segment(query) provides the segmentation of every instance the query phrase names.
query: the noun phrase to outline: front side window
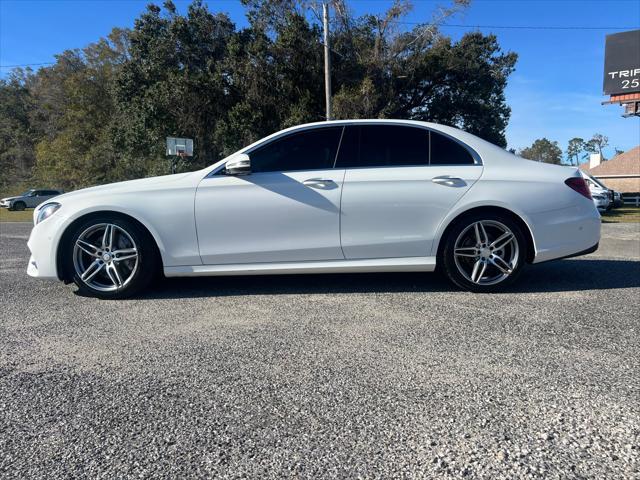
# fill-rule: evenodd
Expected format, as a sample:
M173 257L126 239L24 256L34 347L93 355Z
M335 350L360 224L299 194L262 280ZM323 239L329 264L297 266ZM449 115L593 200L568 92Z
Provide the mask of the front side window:
M430 148L430 165L470 165L475 163L473 157L467 149L454 140L432 130L430 134L431 143Z
M253 151L249 154L251 162L251 170L256 173L265 172L329 169L333 168L343 127L329 127L327 128L318 128L290 134L275 140Z
M362 125L358 126L346 126L338 158L336 168L428 165L429 159L429 131L420 128L396 125Z

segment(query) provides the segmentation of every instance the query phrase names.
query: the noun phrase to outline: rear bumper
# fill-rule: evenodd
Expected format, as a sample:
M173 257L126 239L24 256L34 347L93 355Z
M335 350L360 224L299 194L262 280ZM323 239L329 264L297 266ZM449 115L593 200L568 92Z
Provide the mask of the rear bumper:
M599 247L599 243L598 243L593 246L589 248L579 252L570 254L563 257L556 258L547 260L546 261L550 261L564 259L576 257L590 254L596 252ZM537 263L541 263L545 261L541 261L542 262L534 262Z
M531 215L533 233L536 245L536 253L533 263L538 263L546 261L591 253L597 249L600 240L601 220L600 215L592 202L585 199L572 207Z

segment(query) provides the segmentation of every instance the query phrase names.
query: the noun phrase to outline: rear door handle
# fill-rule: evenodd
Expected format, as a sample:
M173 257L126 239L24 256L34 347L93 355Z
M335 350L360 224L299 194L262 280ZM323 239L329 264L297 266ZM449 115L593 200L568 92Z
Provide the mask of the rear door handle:
M337 187L337 183L330 179L312 178L313 179L308 179L302 182L304 185L312 188L327 189L332 189Z
M444 176L433 177L432 182L437 184L452 187L462 187L467 185L465 181L458 177Z

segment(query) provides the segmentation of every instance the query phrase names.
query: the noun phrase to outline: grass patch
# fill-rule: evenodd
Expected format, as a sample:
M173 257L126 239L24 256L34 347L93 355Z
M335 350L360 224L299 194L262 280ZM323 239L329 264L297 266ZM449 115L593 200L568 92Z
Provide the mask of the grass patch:
M616 209L614 209L602 215L602 223L640 223L640 207L627 206Z
M0 222L33 222L33 209L29 209L22 211L9 211L5 208L0 208Z

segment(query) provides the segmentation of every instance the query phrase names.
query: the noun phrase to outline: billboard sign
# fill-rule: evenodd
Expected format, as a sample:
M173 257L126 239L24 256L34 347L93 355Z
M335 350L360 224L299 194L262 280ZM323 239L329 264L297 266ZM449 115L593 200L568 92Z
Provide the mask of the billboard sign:
M608 35L606 36L605 53L605 63L603 89L605 95L619 94L640 92L640 29Z

